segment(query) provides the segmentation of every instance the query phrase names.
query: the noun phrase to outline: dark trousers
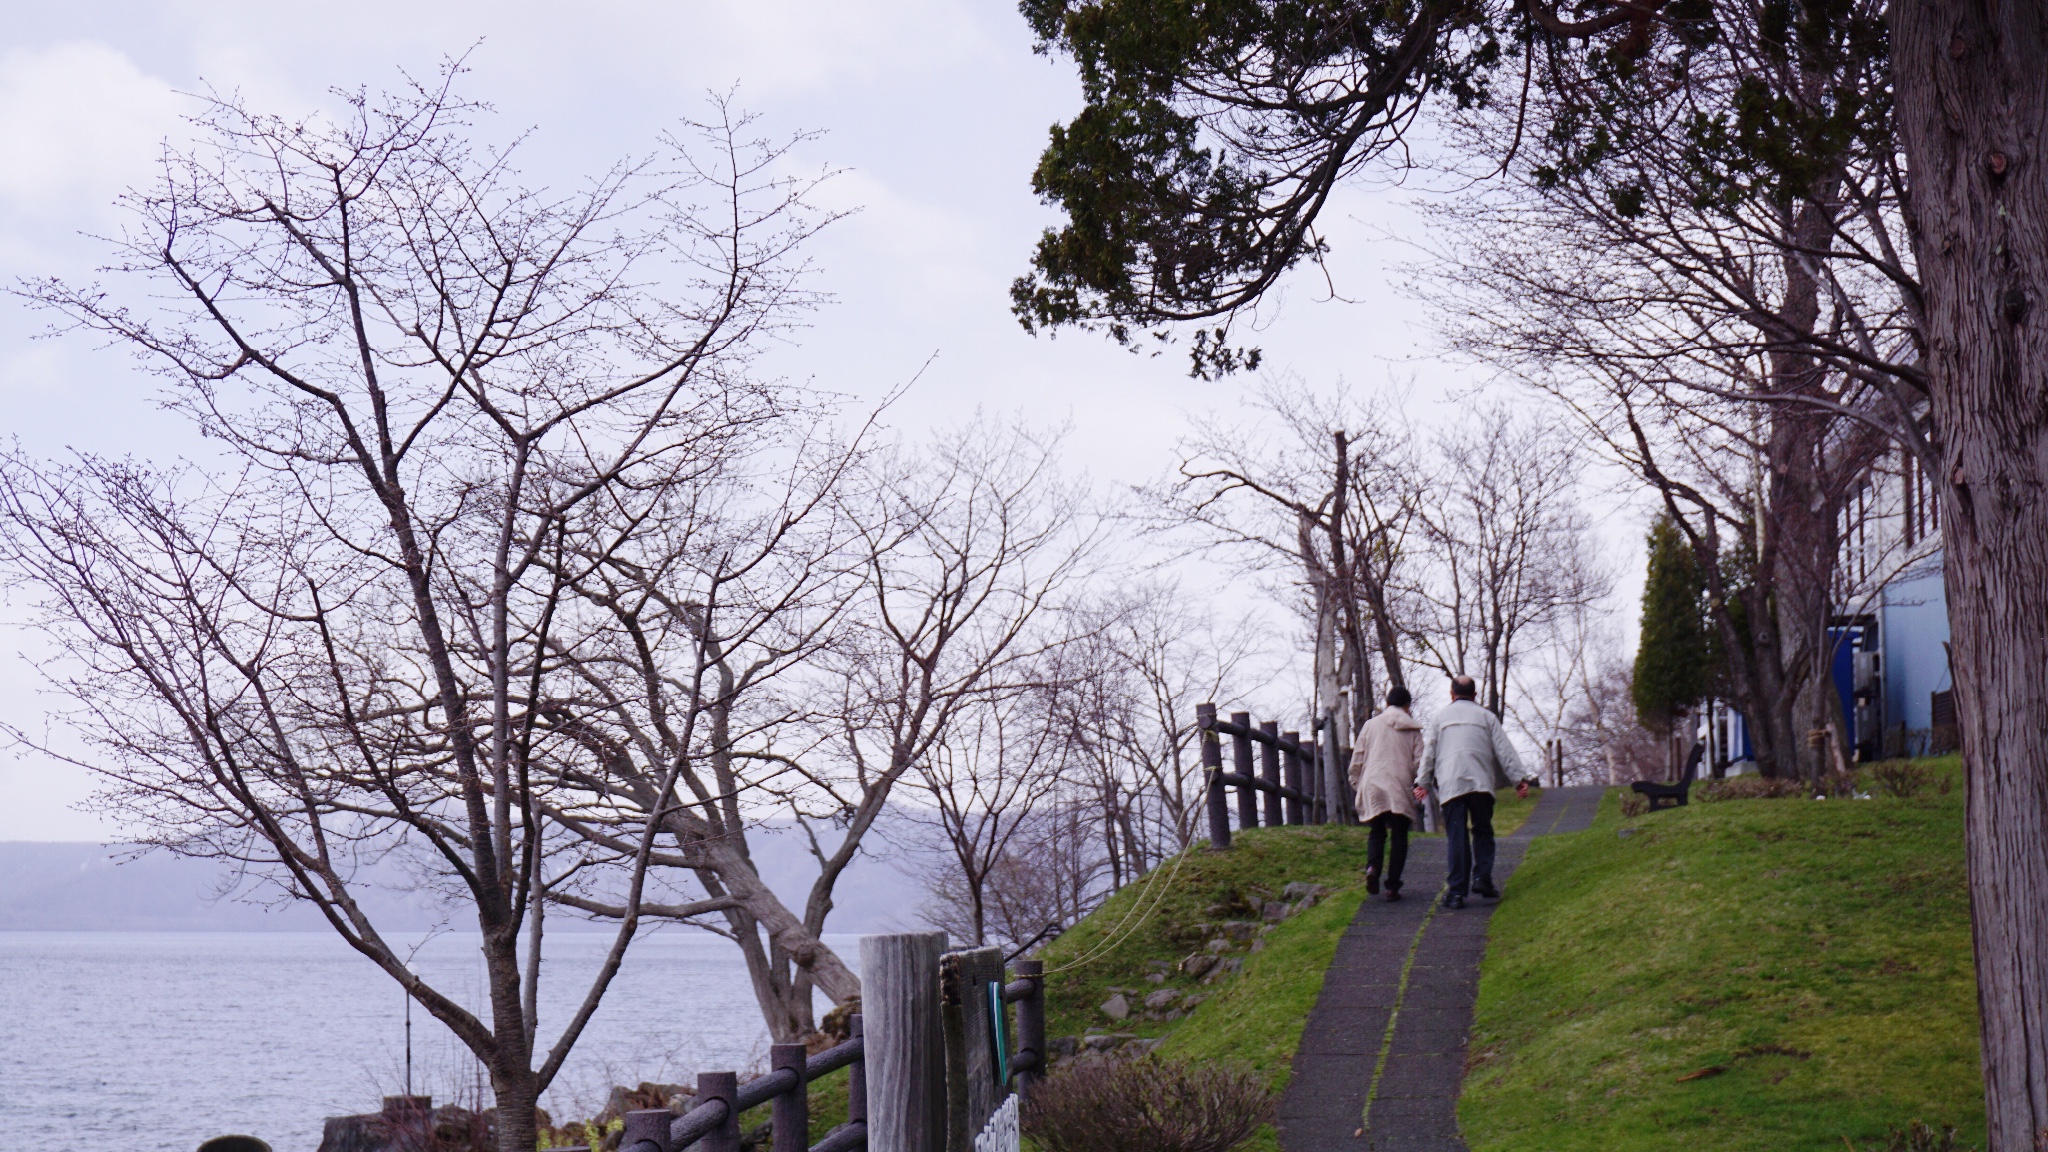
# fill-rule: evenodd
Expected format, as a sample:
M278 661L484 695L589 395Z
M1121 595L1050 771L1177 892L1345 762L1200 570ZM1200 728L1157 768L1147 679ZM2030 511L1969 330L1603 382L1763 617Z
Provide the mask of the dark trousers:
M1448 838L1448 893L1467 897L1474 883L1494 889L1493 874L1496 846L1492 823L1495 799L1489 792L1472 792L1444 801L1442 805Z
M1397 890L1402 886L1401 879L1407 855L1411 819L1401 814L1389 812L1379 814L1368 821L1368 867L1379 868L1385 863L1383 877L1386 888ZM1392 841L1391 854L1387 850L1390 832Z

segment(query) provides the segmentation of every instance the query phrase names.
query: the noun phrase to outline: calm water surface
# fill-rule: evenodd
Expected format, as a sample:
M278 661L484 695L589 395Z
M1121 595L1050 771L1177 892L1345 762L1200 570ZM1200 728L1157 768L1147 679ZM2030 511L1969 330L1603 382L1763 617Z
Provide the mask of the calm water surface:
M378 1096L404 1087L404 999L390 978L328 933L0 933L0 1146L191 1150L209 1136L238 1131L258 1135L280 1152L314 1152L325 1115L375 1110ZM731 943L702 935L660 933L637 942L545 1104L560 1119L596 1111L609 1084L688 1080L698 1069L748 1068L761 1062L768 1044L739 958ZM548 1043L568 1018L610 942L608 935L559 935L549 943L542 985L541 1034ZM444 1101L470 1102L479 1091L476 1065L436 1021L413 1009L414 1085ZM479 1000L483 969L474 937L443 935L423 944L412 966L472 1010ZM858 953L848 939L840 953L851 961Z

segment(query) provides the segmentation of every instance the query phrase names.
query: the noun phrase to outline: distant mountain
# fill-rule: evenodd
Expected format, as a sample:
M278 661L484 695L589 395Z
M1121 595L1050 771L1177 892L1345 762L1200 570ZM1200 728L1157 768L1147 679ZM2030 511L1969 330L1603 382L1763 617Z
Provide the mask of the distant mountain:
M305 903L276 900L274 888L246 881L237 886L229 865L126 846L71 842L0 841L0 931L328 931L326 919ZM888 863L863 857L841 878L827 932L839 933L891 931L923 927L917 916L923 888ZM816 868L793 828L750 837L758 870L799 915ZM367 889L362 899L382 931L419 932L446 922L445 913L428 897L405 892L396 883Z
M144 851L132 845L100 845L91 843L0 841L0 930L89 931L326 931L326 920L308 905L275 899L275 890L249 881L236 885L233 869L223 863L179 857L163 851ZM381 926L388 923L393 932L431 928L440 921L433 909L408 903L397 895L380 892L367 898Z

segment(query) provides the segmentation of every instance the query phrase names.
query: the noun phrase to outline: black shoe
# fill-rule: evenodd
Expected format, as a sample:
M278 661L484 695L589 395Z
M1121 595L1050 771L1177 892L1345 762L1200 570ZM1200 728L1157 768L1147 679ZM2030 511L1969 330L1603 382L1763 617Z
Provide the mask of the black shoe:
M1491 885L1474 885L1472 889L1473 894L1490 899L1500 899L1500 892Z
M1365 882L1367 893L1375 895L1381 891L1380 870L1378 866L1369 866L1365 872Z
M1442 905L1445 909L1454 910L1462 910L1466 904L1465 897L1455 894L1448 894L1443 898Z
M1399 888L1389 886L1385 892L1384 899L1388 902L1398 902L1402 899Z

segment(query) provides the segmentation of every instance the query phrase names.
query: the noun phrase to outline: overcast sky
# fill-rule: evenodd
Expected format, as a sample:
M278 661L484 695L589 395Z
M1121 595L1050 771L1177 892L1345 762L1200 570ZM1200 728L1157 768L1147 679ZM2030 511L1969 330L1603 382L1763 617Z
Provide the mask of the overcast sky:
M88 279L102 248L79 234L116 226L110 204L123 188L146 181L163 140L179 136L194 90L239 90L253 105L285 113L327 106L331 87L394 87L400 68L428 76L445 56L471 53L462 92L499 109L485 131L501 139L532 128L522 167L533 184L565 186L619 158L648 151L662 132L703 110L707 93L729 91L772 132L822 131L799 155L808 166L841 168L823 199L859 212L829 229L813 249L833 301L798 340L770 357L773 372L867 399L917 380L891 419L908 433L986 408L1072 424L1069 463L1112 485L1168 472L1189 413L1230 407L1247 382L1197 383L1179 353L1142 359L1093 336L1029 337L1008 314L1007 289L1053 214L1033 198L1027 179L1050 126L1078 107L1078 86L1065 62L1033 55L1026 25L1004 0L779 0L559 3L364 2L316 7L228 0L199 3L71 3L14 7L0 33L0 280L47 273ZM1317 274L1297 277L1263 318L1257 339L1273 366L1318 383L1390 388L1423 425L1451 417L1442 399L1478 384L1475 372L1434 358L1428 319L1397 283L1416 220L1406 188L1351 188L1324 221L1338 301ZM12 301L0 301L0 404L8 431L34 452L73 446L157 456L176 454L184 432L150 405L151 386L127 357L76 339L30 341L43 323ZM88 839L120 835L80 806L90 787L82 773L0 751L0 839ZM0 717L32 728L45 705L18 653L33 642L14 630L0 636ZM1607 526L1613 561L1631 585L1635 528L1626 515Z

